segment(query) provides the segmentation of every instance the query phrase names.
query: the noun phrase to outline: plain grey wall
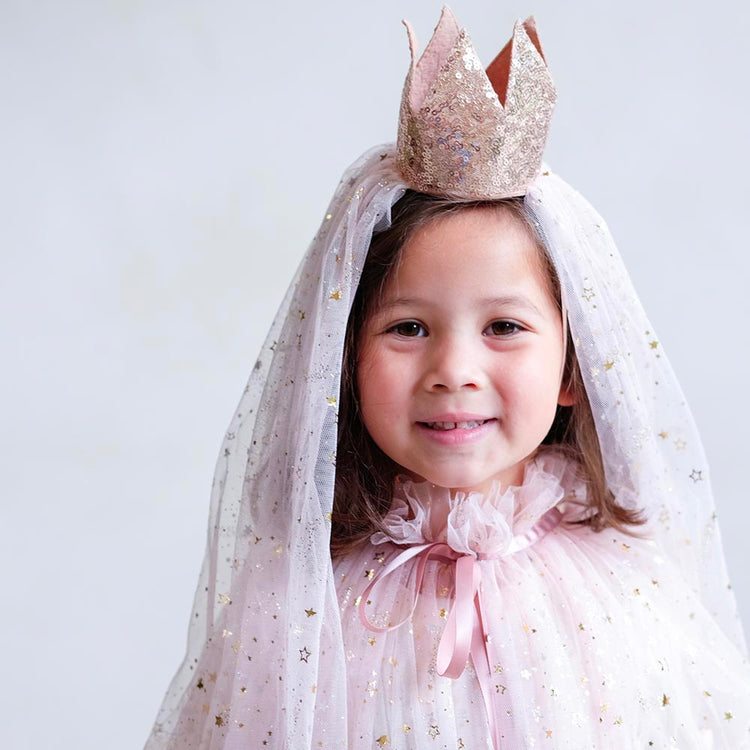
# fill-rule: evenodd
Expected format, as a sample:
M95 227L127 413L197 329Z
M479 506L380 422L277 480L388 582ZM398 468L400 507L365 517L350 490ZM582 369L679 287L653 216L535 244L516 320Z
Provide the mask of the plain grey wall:
M0 221L3 430L0 558L7 586L1 601L4 676L0 688L3 748L123 749L142 746L169 680L182 657L194 587L203 552L210 485L218 447L269 323L345 166L371 144L392 140L409 51L400 17L408 17L424 44L439 16L439 3L409 0L362 3L327 0L311 3L169 0L154 2L4 0L0 8ZM748 258L746 231L749 168L747 84L750 14L747 3L713 2L487 2L455 0L453 9L487 64L507 39L514 19L534 11L559 95L546 159L606 216L662 343L680 377L704 437L730 566L745 623L750 626L750 578L746 569L747 490Z

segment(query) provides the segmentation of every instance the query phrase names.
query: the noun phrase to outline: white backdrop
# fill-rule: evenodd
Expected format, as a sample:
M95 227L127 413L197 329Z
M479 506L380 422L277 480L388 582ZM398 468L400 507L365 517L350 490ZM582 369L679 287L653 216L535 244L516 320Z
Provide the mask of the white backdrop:
M286 2L143 0L3 0L0 4L0 288L2 352L1 563L7 587L1 600L3 678L0 682L0 746L15 749L123 750L142 746L168 681L182 657L193 592L203 552L210 486L216 452L272 316L345 166L370 145L392 139L409 52L400 17L409 17L424 44L439 16L439 3L413 0ZM679 375L702 432L709 458L729 563L746 628L750 625L750 575L747 569L746 454L750 259L746 234L750 149L747 144L750 13L746 2L623 2L454 0L453 9L487 64L509 37L514 19L534 11L559 94L547 156L553 168L588 197L607 219L663 346Z

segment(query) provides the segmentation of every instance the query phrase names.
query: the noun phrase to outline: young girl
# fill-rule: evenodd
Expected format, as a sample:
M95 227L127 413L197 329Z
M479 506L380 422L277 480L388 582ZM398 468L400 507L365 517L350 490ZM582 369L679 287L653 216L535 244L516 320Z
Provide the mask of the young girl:
M169 690L147 748L665 748L750 748L750 673L733 595L728 585L705 457L677 381L636 296L604 222L584 199L540 163L554 94L532 20L516 26L512 40L484 73L467 37L445 9L432 40L406 81L397 143L367 152L345 175L273 325L225 439L214 484L208 549L196 596L187 655Z

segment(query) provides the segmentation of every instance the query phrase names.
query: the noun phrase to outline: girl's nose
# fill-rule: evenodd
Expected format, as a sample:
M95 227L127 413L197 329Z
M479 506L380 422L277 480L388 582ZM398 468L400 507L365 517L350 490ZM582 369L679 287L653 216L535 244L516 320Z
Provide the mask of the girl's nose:
M450 337L440 342L436 342L430 350L426 363L424 375L424 384L427 390L452 392L464 389L475 390L482 387L485 379L482 372L481 365L482 357L481 348L472 342L456 337Z

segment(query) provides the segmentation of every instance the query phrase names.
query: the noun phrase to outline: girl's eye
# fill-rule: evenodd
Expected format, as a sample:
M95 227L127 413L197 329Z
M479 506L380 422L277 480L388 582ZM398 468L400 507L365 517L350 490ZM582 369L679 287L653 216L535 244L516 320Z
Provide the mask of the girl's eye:
M499 320L491 323L487 329L491 334L498 336L508 336L523 330L521 326L511 321L503 320Z
M421 324L414 321L407 321L397 324L388 329L388 332L392 332L405 337L417 337L423 335L424 329Z

